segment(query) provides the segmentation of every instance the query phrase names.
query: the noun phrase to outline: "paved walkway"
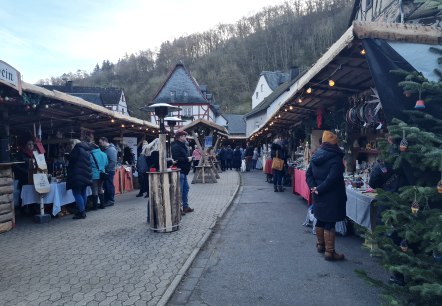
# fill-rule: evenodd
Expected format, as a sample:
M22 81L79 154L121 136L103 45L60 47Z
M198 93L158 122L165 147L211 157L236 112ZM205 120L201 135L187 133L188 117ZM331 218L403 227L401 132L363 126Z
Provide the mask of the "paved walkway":
M338 237L336 245L338 251L346 255L347 260L340 262L328 262L323 259L323 255L316 252L315 237L308 228L302 226L305 219L307 207L305 200L293 194L290 187L283 193L273 193L273 185L266 183L263 172L251 172L242 174L242 187L227 213L214 229L212 237L200 252L167 305L186 305L190 306L259 305L352 305L365 306L380 305L379 291L368 285L354 273L355 269L360 269L381 280L387 280L387 274L362 247L362 240L356 236Z
M218 218L225 210L239 187L240 178L237 172L229 171L220 174L222 178L215 184L190 184L189 204L196 211L183 217L179 231L171 233L155 233L149 230L146 220L146 199L135 197L136 191L116 197L117 202L114 207L88 213L87 219L75 221L69 216L53 220L48 224L39 225L27 220L19 220L16 229L0 235L0 305L155 305L165 302L174 285L179 283L180 277L190 264Z

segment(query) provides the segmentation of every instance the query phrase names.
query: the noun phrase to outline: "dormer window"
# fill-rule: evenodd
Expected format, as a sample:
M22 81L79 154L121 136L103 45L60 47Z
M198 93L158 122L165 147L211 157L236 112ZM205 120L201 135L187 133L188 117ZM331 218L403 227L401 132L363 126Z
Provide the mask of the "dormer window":
M256 99L258 99L259 93L257 91L255 97L256 95Z
M175 91L170 91L170 96L171 102L174 102L175 101L176 93Z
M183 98L186 103L188 100L188 93L189 92L185 91L183 93Z
M263 92L263 86L265 85L261 84L261 92Z

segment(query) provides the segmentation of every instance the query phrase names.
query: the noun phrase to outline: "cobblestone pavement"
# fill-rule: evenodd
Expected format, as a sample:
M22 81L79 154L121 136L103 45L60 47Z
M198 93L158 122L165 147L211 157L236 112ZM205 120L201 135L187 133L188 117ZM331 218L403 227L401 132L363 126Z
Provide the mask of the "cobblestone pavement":
M28 220L20 220L14 230L0 235L0 305L156 305L184 264L221 213L228 205L240 183L239 174L233 171L220 173L221 179L215 184L190 184L189 203L196 211L183 217L179 231L171 233L155 233L149 230L146 220L146 199L135 197L136 191L115 197L117 203L112 207L88 213L86 220L72 220L70 216L52 220L49 224L36 224Z

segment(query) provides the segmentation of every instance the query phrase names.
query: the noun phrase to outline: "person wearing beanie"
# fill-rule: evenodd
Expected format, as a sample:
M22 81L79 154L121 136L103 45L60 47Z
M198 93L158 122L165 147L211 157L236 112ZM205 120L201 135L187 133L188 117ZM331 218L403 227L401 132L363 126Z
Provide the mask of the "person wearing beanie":
M172 159L174 160L175 164L180 170L180 186L182 198L182 210L183 214L193 212L195 209L190 208L188 203L188 199L189 185L187 180L187 176L190 171L191 167L192 157L189 157L189 151L186 145L186 140L187 132L178 130L175 134L175 140L172 145L171 149L172 155Z
M317 219L316 228L317 241L316 245L318 253L325 253L325 259L331 261L342 260L346 257L342 254L335 253L335 226L336 222L344 220L346 216L346 201L347 199L343 174L345 169L343 162L344 154L337 144L338 140L337 135L329 131L324 131L323 133L321 146L316 150L311 159L310 164L306 173L306 181L313 195L314 215Z

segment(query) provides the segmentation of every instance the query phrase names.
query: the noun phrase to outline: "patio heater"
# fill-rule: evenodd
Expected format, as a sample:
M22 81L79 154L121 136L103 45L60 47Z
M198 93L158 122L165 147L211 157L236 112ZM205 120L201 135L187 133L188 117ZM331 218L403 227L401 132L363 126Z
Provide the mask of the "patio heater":
M148 172L149 182L148 221L150 225L150 229L156 232L172 232L178 230L181 218L181 208L179 176L179 169L174 170L166 168L166 131L164 123L167 113L179 111L182 109L166 103L155 103L141 109L148 112L154 112L159 119L160 130L159 139L159 168L154 172Z

